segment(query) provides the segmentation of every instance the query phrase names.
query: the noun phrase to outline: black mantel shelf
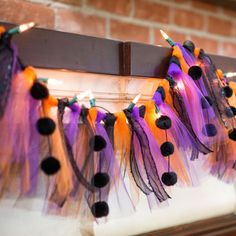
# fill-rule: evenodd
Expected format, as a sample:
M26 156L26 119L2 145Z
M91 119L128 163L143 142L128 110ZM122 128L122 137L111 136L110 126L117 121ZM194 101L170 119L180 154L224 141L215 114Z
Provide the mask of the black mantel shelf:
M169 56L171 55L171 48L157 46L132 42L125 42L106 39L51 30L38 28L33 29L20 35L15 35L13 40L17 45L20 57L25 64L40 68L55 69L64 69L78 71L83 71L91 73L96 73L116 75L138 76L147 77L165 77L167 68ZM236 71L236 58L212 55L212 58L218 68L220 68L224 71ZM14 27L15 25L3 22L0 22L0 25L3 25L7 28Z

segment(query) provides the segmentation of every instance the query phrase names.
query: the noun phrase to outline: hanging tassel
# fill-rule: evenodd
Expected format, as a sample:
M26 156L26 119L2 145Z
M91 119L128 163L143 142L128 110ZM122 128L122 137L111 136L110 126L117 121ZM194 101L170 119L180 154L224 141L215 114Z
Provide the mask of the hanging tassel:
M162 158L158 147L154 139L147 126L143 120L139 115L139 109L135 107L132 112L132 113L128 110L125 111L126 116L131 126L132 130L132 142L130 162L131 164L131 170L135 181L138 187L147 195L154 193L159 202L167 200L169 196L165 190L161 182L159 175L164 172L166 166L165 162Z

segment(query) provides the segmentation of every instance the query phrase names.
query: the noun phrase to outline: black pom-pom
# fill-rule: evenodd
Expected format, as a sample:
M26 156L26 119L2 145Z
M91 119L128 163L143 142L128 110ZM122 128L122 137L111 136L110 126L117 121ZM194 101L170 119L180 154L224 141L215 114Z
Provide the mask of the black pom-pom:
M143 118L144 118L146 110L146 106L145 105L141 105L139 108L139 116Z
M213 101L212 100L209 96L204 96L206 97L202 97L201 100L201 105L203 109L206 109L213 105Z
M165 100L165 91L163 87L161 86L159 87L158 87L156 91L160 93L163 101Z
M194 66L190 67L188 71L188 75L194 80L197 80L201 78L202 74L202 69L198 66Z
M236 141L236 129L234 128L230 130L229 129L228 136L231 140Z
M171 120L168 116L164 116L164 115L160 117L161 118L156 119L155 123L158 128L165 130L171 128L172 124Z
M229 86L225 86L224 88L223 86L222 92L224 96L228 98L232 96L233 95L233 91Z
M97 218L106 217L109 213L109 207L107 203L103 201L99 201L101 202L97 202L92 205L91 210L92 213L95 218Z
M164 142L160 147L161 152L163 156L168 156L174 153L174 145L170 142L166 141L168 142Z
M109 183L110 179L109 175L106 173L105 173L100 172L96 173L93 177L91 181L94 186L98 188L101 188L105 186Z
M38 132L42 135L49 135L53 133L56 127L56 125L54 121L50 118L46 117L42 118L40 118L37 122L37 128Z
M41 83L37 81L35 81L30 90L30 92L31 96L35 99L40 100L48 98L49 94L49 92L46 86L45 86Z
M205 136L212 137L217 135L217 130L215 125L213 124L207 124L204 126L202 131Z
M59 171L61 166L60 167L60 163L56 158L49 156L51 157L48 157L43 160L42 159L41 166L41 170L47 175L52 175L58 172Z
M93 148L94 151L100 151L105 148L106 148L106 141L103 137L99 135L96 135L90 139L90 147Z
M167 186L172 186L176 184L177 182L177 176L175 172L165 172L164 174L163 172L161 179L163 183Z
M186 40L185 42L184 40L183 47L189 51L189 52L194 53L195 47L194 43L192 41L188 40Z
M232 111L234 116L236 115L236 108L232 106L230 106L230 107Z
M226 116L229 118L231 118L235 116L236 114L236 108L232 106L228 107L225 109Z

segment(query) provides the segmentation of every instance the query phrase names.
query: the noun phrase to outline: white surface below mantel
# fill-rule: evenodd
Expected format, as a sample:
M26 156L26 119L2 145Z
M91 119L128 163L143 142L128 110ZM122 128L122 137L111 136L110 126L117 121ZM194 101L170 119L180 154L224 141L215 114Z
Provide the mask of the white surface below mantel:
M190 188L178 188L176 187L172 189L172 198L167 206L163 206L150 212L145 197L140 201L135 214L122 218L112 219L104 224L94 224L94 233L98 236L112 236L133 235L154 230L177 225L192 222L203 219L226 214L233 213L235 209L236 200L234 186L223 183L213 178L210 178L198 187ZM10 207L11 201L0 201L0 236L55 236L76 236L80 235L80 220L77 218L63 217L46 215L39 211L32 211L20 208ZM43 205L42 201L36 199L36 205Z

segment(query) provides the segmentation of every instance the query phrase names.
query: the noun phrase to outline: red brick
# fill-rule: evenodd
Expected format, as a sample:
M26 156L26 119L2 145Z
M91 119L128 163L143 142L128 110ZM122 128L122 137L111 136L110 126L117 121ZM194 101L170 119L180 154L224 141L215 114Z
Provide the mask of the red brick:
M149 41L149 29L146 27L141 26L133 24L123 22L114 20L111 20L110 25L110 31L111 37L117 39L126 41L130 41L143 42L148 43Z
M210 3L207 3L202 1L196 0L192 0L192 5L194 8L198 8L199 9L208 11L213 12L217 12L219 9L219 7L214 4Z
M193 35L192 34L191 39L194 43L196 47L204 49L207 53L212 53L217 54L218 50L218 41L211 39L210 39L207 37L201 37Z
M179 3L183 4L184 2L184 4L192 2L189 0L171 0L177 3Z
M199 30L204 28L204 19L203 15L196 13L192 11L181 9L175 9L174 14L174 22L176 25L185 27L190 28L199 29Z
M225 8L223 9L223 13L225 16L232 17L236 18L236 10L233 10Z
M220 19L216 17L209 17L208 20L208 30L210 33L222 35L227 36L231 36L233 31L233 25L231 21L227 20Z
M236 22L233 23L232 31L232 35L235 39L236 35Z
M118 1L110 0L87 0L87 5L94 8L101 10L102 10L113 13L123 15L129 15L131 11L131 0L116 0Z
M164 29L164 30L172 40L176 42L180 42L182 43L186 40L188 39L186 35L182 33L170 30L168 30ZM160 45L162 45L167 47L169 46L168 44L162 36L159 30L155 30L155 44Z
M78 12L74 12L69 10L60 9L62 10L58 10L57 21L58 29L63 31L76 33L95 36L104 37L105 35L105 19L92 15L86 15Z
M135 0L135 17L138 18L150 21L152 21L164 23L169 23L170 8L167 6L160 4L152 2L149 2L145 0Z
M27 1L21 0L1 0L0 15L0 17L1 21L5 21L13 23L20 24L32 21L34 21L39 27L52 28L54 27L54 13L52 9L45 5L36 3L32 3Z
M231 43L227 42L223 44L224 57L225 56L230 56L236 58L236 43Z
M82 5L82 0L54 0L52 1L59 2L71 5L80 6Z

